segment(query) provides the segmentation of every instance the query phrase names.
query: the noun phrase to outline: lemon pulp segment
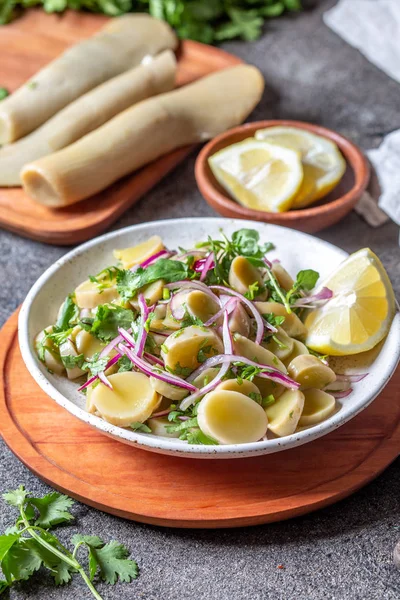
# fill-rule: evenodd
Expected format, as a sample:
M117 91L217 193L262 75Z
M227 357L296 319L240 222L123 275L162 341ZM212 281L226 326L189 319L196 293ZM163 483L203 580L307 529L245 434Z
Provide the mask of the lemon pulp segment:
M303 180L300 188L293 202L292 208L300 208L308 205L320 199L327 194L338 184L346 169L346 163L336 144L326 138L296 127L281 127L277 126L259 130L255 133L255 138L269 143L296 150L300 153L303 169Z
M252 209L270 212L283 212L289 210L303 180L303 168L300 159L300 155L297 151L249 138L221 150L209 158L209 165L216 178L237 202Z
M348 257L338 268L323 284L333 291L333 297L321 307L310 312L306 317L305 324L308 330L306 345L314 350L332 355L347 355L360 353L371 349L387 334L395 311L395 300L393 290L388 276L378 257L369 249L365 248Z

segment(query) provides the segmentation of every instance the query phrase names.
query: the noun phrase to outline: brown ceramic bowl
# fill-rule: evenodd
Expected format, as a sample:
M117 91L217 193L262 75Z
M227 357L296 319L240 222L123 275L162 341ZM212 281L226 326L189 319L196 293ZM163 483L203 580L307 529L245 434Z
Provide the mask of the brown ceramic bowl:
M346 216L357 203L368 184L370 174L367 160L360 149L345 137L327 128L303 122L283 120L267 120L244 124L221 134L206 144L199 154L195 166L195 174L197 183L201 193L210 206L217 212L226 217L246 219L265 222L288 227L309 233L313 233L335 224ZM336 143L345 158L347 165L346 171L340 183L325 197L309 207L281 213L276 213L254 210L241 205L233 200L218 182L214 176L208 164L208 158L215 153L225 147L253 136L258 129L266 128L273 126L290 126L304 129L329 139Z

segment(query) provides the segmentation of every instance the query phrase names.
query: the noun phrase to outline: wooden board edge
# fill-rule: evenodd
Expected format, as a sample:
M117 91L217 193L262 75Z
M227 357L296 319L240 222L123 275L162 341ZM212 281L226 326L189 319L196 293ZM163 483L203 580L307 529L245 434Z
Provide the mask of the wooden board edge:
M104 491L102 493L104 502L100 503L91 497L91 486L81 480L82 493L74 493L68 485L69 480L75 485L76 481L70 474L65 472L42 455L38 449L32 445L14 421L6 407L4 374L8 355L17 336L17 322L19 310L18 308L4 325L0 332L0 378L2 383L0 393L0 412L1 434L5 443L14 454L26 467L47 484L81 502L94 508L126 519L157 526L177 528L212 529L253 526L286 520L313 512L331 505L347 497L380 475L399 455L400 439L400 419L389 437L383 437L378 447L361 463L354 469L333 481L345 483L338 493L328 495L332 480L312 489L313 494L320 494L319 498L312 503L291 507L269 514L256 514L224 519L177 519L162 517L156 514L145 515L128 512L118 505L118 498ZM296 494L290 497L293 505L302 494ZM370 473L366 478L365 474L369 465L373 466ZM145 450L135 449L135 451L145 452ZM357 480L353 481L356 473Z

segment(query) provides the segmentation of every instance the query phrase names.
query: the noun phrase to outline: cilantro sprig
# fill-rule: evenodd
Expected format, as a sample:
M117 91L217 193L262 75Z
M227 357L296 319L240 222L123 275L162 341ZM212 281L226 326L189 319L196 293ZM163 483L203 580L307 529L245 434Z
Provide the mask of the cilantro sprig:
M63 12L67 9L78 10L87 10L98 13L103 13L112 17L135 11L148 12L156 18L165 20L176 29L179 38L188 38L207 43L212 43L239 37L244 40L252 41L260 37L265 19L278 17L285 11L298 11L302 9L301 0L146 0L90 0L36 0L33 4L42 5L47 13ZM0 3L0 24L8 23L18 14L17 10L33 5L26 0L14 0Z
M260 244L258 231L244 228L233 233L231 240L221 231L222 240L208 238L207 242L202 242L196 245L197 248L206 248L214 253L215 265L208 273L205 281L208 285L217 284L228 285L230 265L236 256L245 256L250 262L256 266L264 266L263 258L265 254L274 248L273 243Z
M139 267L136 271L124 270L118 270L117 275L117 289L120 296L123 301L128 301L133 298L142 287L158 280L162 280L167 283L172 283L189 278L190 272L188 265L179 261L167 259L160 259L146 268Z
M100 537L76 534L72 537L73 551L68 550L50 530L60 524L70 523L74 518L70 511L74 501L66 496L53 491L41 498L34 497L21 486L17 489L3 494L4 501L19 510L19 515L13 527L8 528L4 534L0 536L0 565L6 580L0 580L0 595L16 583L28 579L41 568L49 570L57 586L68 583L76 573L80 574L95 600L103 600L92 582L97 577L110 584L114 584L118 581L129 582L138 576L138 568L136 562L128 558L129 552L127 548L115 541L105 543ZM87 573L81 563L77 559L77 553L81 548L87 550L89 563L89 573Z
M302 297L306 291L307 293L314 288L319 278L319 273L311 269L303 270L299 271L295 281L291 289L287 291L281 287L277 278L273 271L269 266L265 264L264 267L266 269L268 278L266 282L266 286L270 293L270 299L284 305L288 314L292 313L292 306L298 298Z

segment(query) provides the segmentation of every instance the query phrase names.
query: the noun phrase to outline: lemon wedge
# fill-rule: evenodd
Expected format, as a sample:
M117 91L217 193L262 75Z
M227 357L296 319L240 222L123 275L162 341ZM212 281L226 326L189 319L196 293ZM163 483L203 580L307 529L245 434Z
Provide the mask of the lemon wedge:
M219 182L237 202L252 209L270 212L283 212L289 210L303 180L303 171L299 152L283 147L250 138L243 141L224 148L209 158L209 165L214 175Z
M346 169L346 163L336 144L326 138L296 127L282 127L278 126L259 130L255 134L256 140L261 140L300 152L304 172L303 181L298 193L293 201L292 208L300 208L308 205L320 199L327 194L338 184Z
M382 264L376 255L370 249L365 248L351 255L324 281L323 286L327 287L333 291L333 297L320 308L310 311L306 317L305 324L308 330L306 345L316 351L330 355L346 355L357 354L371 349L387 335L395 312L395 297L389 278Z

